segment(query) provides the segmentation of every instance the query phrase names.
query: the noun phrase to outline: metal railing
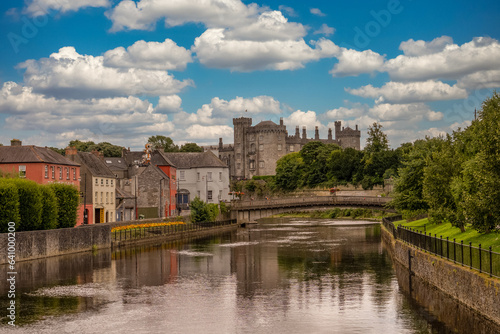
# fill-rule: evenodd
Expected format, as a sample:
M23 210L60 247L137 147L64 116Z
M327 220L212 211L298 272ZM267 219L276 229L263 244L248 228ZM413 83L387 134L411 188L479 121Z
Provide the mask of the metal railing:
M236 218L231 220L229 220L210 222L200 222L196 223L182 224L159 226L140 227L128 229L124 229L110 232L112 241L118 242L128 240L132 240L150 238L167 235L172 235L187 232L207 230L218 227L234 225L237 224Z
M256 200L236 201L231 201L231 208L236 210L249 209L253 209L277 207L294 207L318 205L348 205L383 206L392 199L387 197L365 196L318 196L314 197L287 198L273 199Z
M384 218L383 224L394 236L394 237L425 251L462 265L467 266L471 269L475 269L488 274L492 276L500 278L500 253L493 252L491 246L487 249L481 247L480 243L478 247L472 246L471 242L465 245L462 239L459 243L455 238L450 241L448 237L444 238L435 234L433 237L431 233L422 232L416 229L402 226L401 225L396 228L392 222Z

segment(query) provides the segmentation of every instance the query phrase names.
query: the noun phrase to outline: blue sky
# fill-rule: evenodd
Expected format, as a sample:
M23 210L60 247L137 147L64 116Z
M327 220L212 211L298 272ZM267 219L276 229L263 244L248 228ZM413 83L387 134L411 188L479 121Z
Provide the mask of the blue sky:
M262 120L278 121L282 116L291 134L296 126L306 126L312 138L315 125L320 127L320 136L326 138L327 130L338 119L346 126L359 125L364 143L368 126L376 122L381 122L392 147L427 136L435 136L470 124L474 111L500 84L500 1L441 1L393 0L252 2L235 0L114 1L110 0L29 0L0 2L0 43L0 142L7 146L11 138L17 138L28 144L64 147L73 139L103 141L138 149L153 135L168 135L177 143L215 144L221 136L227 144L232 142L232 117L251 116L256 124Z

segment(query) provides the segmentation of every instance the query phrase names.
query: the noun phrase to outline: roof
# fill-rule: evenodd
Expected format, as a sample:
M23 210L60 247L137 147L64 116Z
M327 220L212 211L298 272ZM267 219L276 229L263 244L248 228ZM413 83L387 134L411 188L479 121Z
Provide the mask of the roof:
M227 167L227 165L223 162L216 156L210 151L205 152L199 152L177 153L164 153L168 158L177 168L182 169L196 168L207 167Z
M128 169L127 164L125 159L121 157L106 157L104 158L104 162L108 167L109 169L114 170L126 170Z
M167 157L166 153L161 150L155 150L152 155L151 161L154 165L165 166L173 166L175 167L174 163Z
M15 163L46 163L64 165L79 166L81 165L65 157L51 149L46 147L40 147L29 145L24 146L0 146L0 164Z
M253 127L274 127L278 126L277 124L273 122L268 120L269 121L262 121Z
M121 188L117 187L116 186L115 193L115 197L117 198L128 199L135 198L135 196Z
M86 152L77 152L79 159L83 165L85 165L89 172L94 176L115 178L115 175L101 159L92 153Z

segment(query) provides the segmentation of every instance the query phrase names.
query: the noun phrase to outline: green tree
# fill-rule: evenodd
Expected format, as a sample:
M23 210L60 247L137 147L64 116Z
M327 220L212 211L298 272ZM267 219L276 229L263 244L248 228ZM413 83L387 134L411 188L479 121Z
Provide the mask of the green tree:
M191 214L191 218L192 222L204 222L215 221L219 213L219 208L217 204L213 203L208 204L204 202L197 197L190 203Z
M154 150L155 149L163 149L165 153L166 152L176 152L180 151L178 146L174 144L173 140L169 137L168 137L161 135L155 135L157 136L152 136L148 138L148 143L152 144Z
M17 188L19 196L19 206L20 222L19 231L28 231L37 230L41 228L43 205L42 200L42 194L40 189L40 185L33 181L24 179L12 179L11 181Z
M203 152L204 150L203 148L199 146L195 143L187 143L183 145L182 145L179 151L182 152Z
M70 147L74 147L78 150L76 151L86 152L90 152L90 147L95 145L96 144L92 141L89 141L85 142L78 140L73 140L69 142L68 146Z
M17 188L14 183L10 182L7 180L0 178L0 233L4 233L8 232L8 227L9 222L14 222L14 226L16 230L18 229L20 220L19 207L19 197Z
M374 152L378 152L387 151L389 148L389 144L387 136L382 130L382 124L375 122L368 129L368 136L364 150L366 153L370 154Z
M121 157L122 155L123 147L111 144L112 143L106 142L102 142L98 144L91 145L87 148L87 152L90 152L96 150L102 153L104 157Z
M353 148L344 148L346 149L332 151L330 156L327 161L328 169L328 173L327 177L335 183L345 184L348 183L352 183L354 177L362 168L362 163L363 153Z
M65 149L53 147L47 147L50 149L64 156L65 154Z
M304 165L303 160L299 152L294 152L286 155L281 158L277 161L275 181L275 186L279 189L286 191L292 191L298 188L302 184L302 180L304 176Z
M40 188L42 195L42 206L43 204L42 215L41 228L46 230L50 229L54 229L58 227L58 207L57 198L52 188L47 185L42 185Z
M49 187L53 190L57 198L58 224L59 228L73 227L76 225L79 203L79 193L76 187L72 185L65 184L59 183L52 183Z

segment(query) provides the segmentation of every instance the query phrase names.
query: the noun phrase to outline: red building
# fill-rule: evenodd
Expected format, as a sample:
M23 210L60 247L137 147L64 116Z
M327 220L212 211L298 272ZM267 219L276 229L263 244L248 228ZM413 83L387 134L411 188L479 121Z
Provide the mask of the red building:
M80 191L80 164L74 162L68 159L56 152L46 147L39 147L30 145L24 146L20 140L15 139L11 141L11 146L0 146L0 170L9 173L19 173L20 176L34 181L40 184L49 184L55 182L75 185ZM79 209L77 221L77 225L83 224L83 203Z
M169 177L170 181L170 202L166 210L166 216L173 216L177 215L176 199L177 191L176 168L174 165L161 150L155 150L152 154L151 159L151 163L159 168Z

